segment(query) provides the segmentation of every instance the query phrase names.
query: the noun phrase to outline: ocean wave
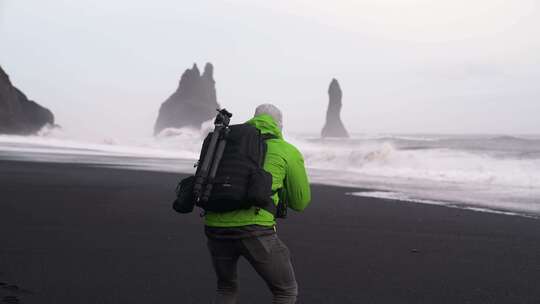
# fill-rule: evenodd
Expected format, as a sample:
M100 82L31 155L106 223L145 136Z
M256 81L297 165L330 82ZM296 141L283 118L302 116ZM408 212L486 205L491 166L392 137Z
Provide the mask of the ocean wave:
M444 141L419 146L417 141L405 145L402 141L410 141L398 135L390 140L383 140L387 137L344 140L318 140L297 136L288 136L289 140L302 151L312 181L319 183L354 186L413 194L425 199L461 201L482 207L490 206L505 209L520 208L527 211L536 210L540 213L540 158L518 156L523 154L536 155L535 148L529 145L513 146L519 153L509 154L502 158L491 155L489 149L500 149L500 145L482 144L483 150L470 149L469 137L457 138L445 146ZM35 156L48 154L63 155L70 161L93 162L92 157L103 161L105 156L115 156L107 160L108 163L119 162L132 166L175 172L193 172L193 160L198 158L202 141L212 127L210 122L200 131L187 128L164 130L154 137L131 139L118 139L105 137L91 141L83 141L62 130L45 130L36 136L0 136L0 150L12 155L29 154L25 159L52 159ZM484 143L491 139L483 137ZM459 142L465 142L462 149Z
M532 188L540 188L540 160L530 159L499 159L483 154L447 149L425 149L421 150L397 149L392 143L370 144L360 145L353 147L334 147L327 145L304 144L296 142L304 154L306 163L310 168L343 171L372 176L413 180L428 180L455 183L472 183L495 186L499 185Z
M490 137L488 140L496 142L517 142L521 143L525 142L538 141L538 139L532 138L528 138L515 136L505 135L502 135L498 136Z
M198 157L200 146L200 137L176 136L160 138L161 137L133 140L119 140L108 137L92 140L79 140L60 129L54 130L43 130L32 136L0 135L0 150L4 151L47 154L84 155L130 157L163 158L194 159Z

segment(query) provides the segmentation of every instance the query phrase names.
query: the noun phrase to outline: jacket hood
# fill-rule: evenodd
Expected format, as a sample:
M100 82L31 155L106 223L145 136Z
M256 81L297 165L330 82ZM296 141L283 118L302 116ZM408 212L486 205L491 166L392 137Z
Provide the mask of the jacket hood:
M253 126L254 126L261 131L261 134L271 134L275 136L280 139L282 139L283 138L282 133L274 119L269 115L265 114L263 114L254 117L245 123L252 125Z

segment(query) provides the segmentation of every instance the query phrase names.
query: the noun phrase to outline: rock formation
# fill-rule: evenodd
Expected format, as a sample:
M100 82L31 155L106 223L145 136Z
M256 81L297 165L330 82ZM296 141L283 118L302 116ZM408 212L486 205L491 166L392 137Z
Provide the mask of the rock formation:
M216 108L220 107L217 102L215 84L213 77L213 67L211 63L207 63L201 76L196 64L190 69L186 70L181 77L178 89L161 105L156 123L154 129L154 134L157 134L164 129L170 127L174 128L189 127L200 129L202 123L216 116Z
M8 76L0 66L0 134L10 134L27 135L35 133L41 129L46 124L54 125L54 116L51 111L30 100L19 90L13 86Z
M329 103L326 118L326 122L322 130L321 135L323 137L350 137L344 126L342 120L341 122L340 113L342 105L342 92L338 82L336 79L332 79L328 90L329 98Z

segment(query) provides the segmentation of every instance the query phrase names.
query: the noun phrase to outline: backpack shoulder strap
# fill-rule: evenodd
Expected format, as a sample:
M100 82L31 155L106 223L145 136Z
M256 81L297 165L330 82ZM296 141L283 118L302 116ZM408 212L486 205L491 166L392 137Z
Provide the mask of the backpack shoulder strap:
M259 129L260 139L262 139L259 143L259 163L258 163L261 168L264 166L264 161L267 150L266 140L278 138L272 134L267 133L265 134L261 134Z

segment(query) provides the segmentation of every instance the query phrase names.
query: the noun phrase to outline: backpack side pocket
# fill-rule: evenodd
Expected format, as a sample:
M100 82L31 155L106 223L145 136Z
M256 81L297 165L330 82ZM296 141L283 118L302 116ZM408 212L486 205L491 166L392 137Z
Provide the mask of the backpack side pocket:
M177 186L176 191L177 197L173 204L173 209L180 213L189 213L193 211L194 207L194 201L193 188L195 180L195 176L189 176L189 177L182 179Z
M274 215L275 213L275 206L272 197L272 175L268 172L261 168L257 168L251 173L247 194L247 198L249 202L253 204L253 206L265 209L270 209Z

